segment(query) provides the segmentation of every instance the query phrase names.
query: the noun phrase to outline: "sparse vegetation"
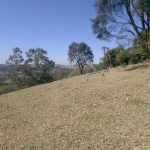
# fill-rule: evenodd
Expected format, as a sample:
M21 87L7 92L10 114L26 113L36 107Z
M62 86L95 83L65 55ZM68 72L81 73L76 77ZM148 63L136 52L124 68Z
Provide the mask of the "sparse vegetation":
M150 98L149 94L150 84L149 85L150 77L150 69L143 69L139 67L135 70L125 71L120 67L113 68L108 71L102 71L95 74L87 74L66 79L21 90L7 94L0 95L0 149L5 150L20 149L29 150L33 149L56 150L54 149L63 150L72 150L76 149L80 150L109 149L120 150L135 149L150 149Z
M1 83L0 86L0 95L3 94L4 94L18 90L17 86L13 84L5 83Z

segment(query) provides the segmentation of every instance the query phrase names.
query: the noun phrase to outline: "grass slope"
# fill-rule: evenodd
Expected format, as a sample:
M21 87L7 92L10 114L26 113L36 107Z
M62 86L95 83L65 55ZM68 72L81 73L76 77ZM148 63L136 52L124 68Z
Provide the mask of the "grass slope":
M121 68L116 68L109 71L93 74L88 74L58 81L48 84L38 86L6 94L0 96L0 149L3 150L76 150L111 150L109 149L118 150L127 150L131 149L138 150L150 150L150 69L138 69L129 71L125 71Z

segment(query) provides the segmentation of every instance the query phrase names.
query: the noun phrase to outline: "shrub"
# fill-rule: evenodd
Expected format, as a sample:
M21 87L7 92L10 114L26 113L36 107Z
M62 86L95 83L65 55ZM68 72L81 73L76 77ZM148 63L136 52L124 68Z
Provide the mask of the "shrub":
M106 63L104 62L100 62L98 66L96 68L97 71L102 70L108 69L107 68Z
M3 83L1 83L0 86L0 95L3 94L4 94L18 90L17 86L13 84Z

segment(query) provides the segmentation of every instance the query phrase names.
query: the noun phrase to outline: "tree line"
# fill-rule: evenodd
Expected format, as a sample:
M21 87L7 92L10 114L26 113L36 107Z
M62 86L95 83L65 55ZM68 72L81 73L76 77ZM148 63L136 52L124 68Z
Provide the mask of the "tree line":
M121 46L119 46L115 48L111 49L108 47L102 47L102 49L104 53L104 55L100 60L99 67L98 65L97 69L100 70L106 69L118 66L126 66L130 64L135 64L140 63L144 61L146 61L147 57L147 56L144 50L141 46L136 47L132 47L125 49L124 48L124 47L120 45Z

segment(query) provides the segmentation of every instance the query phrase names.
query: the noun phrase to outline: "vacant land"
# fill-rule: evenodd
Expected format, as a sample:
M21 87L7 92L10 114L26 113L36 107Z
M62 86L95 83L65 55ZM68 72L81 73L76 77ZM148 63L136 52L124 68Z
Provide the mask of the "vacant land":
M150 68L144 69L140 68L133 70L124 71L124 68L116 68L105 72L101 72L93 74L88 74L58 81L52 83L34 87L6 94L0 96L0 149L3 150L79 150L125 150L150 150Z

